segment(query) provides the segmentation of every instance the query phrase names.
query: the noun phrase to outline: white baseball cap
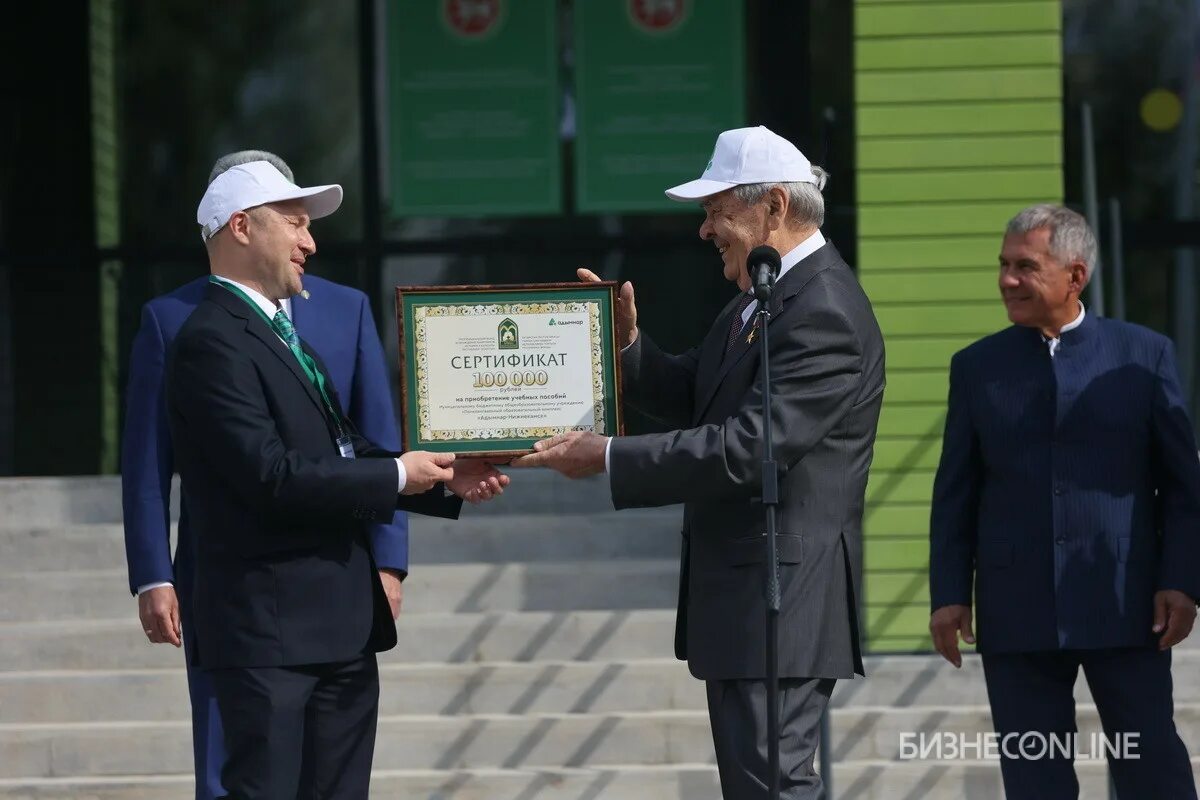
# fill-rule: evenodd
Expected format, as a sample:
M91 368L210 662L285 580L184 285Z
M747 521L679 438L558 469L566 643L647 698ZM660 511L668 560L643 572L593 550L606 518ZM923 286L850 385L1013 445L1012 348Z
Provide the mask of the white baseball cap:
M206 241L217 233L228 221L234 213L265 204L276 202L301 199L310 218L316 219L330 215L341 205L343 195L341 185L326 185L302 188L285 178L279 170L267 161L255 161L232 167L221 174L210 183L197 208L197 221L201 226L202 239Z
M763 126L726 130L718 136L712 156L700 178L668 189L664 192L669 198L679 201L696 201L742 184L797 182L805 182L819 185L810 162L792 143Z

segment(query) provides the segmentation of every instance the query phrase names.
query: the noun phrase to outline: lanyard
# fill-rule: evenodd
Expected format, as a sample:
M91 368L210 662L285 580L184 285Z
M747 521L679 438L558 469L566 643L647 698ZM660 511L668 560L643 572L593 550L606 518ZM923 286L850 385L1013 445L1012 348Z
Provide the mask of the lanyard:
M302 370L319 393L330 416L336 426L339 440L345 435L341 422L340 415L330 400L325 387L326 379L312 358L299 347L294 349L285 342L299 363ZM210 276L209 281L228 290L239 297L257 313L278 336L278 332L273 322L256 302L237 286L220 280L214 276Z

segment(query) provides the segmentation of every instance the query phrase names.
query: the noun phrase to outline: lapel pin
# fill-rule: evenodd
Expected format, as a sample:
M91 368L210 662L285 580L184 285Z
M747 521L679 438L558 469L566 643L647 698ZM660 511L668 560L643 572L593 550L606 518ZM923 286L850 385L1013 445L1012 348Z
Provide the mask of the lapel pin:
M759 317L755 316L752 323L751 328L746 338L746 344L752 344L756 337L759 324Z
M301 295L303 299L307 300L310 298L310 294L308 290L307 291L306 289L301 291Z

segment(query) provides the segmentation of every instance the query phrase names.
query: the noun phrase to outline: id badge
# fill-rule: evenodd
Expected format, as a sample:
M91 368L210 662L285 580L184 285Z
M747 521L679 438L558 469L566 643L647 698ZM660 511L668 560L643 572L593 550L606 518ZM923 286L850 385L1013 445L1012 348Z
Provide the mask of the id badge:
M350 437L348 435L344 435L335 440L341 456L348 459L355 459L356 457Z

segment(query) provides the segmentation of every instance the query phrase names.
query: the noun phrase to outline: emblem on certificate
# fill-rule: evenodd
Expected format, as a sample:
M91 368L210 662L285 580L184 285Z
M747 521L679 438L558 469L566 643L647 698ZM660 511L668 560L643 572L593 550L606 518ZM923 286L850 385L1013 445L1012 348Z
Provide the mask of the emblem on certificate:
M400 364L402 436L405 450L449 451L464 456L508 457L531 452L534 441L578 429L612 437L624 432L620 396L620 368L615 339L616 282L496 286L396 287Z

